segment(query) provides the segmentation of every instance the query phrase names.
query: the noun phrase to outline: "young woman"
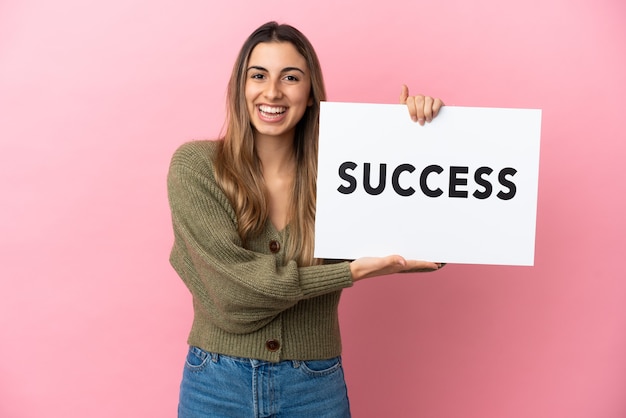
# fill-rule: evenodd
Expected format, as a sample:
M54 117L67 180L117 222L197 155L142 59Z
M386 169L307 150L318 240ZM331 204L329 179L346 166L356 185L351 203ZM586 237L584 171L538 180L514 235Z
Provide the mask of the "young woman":
M257 29L245 42L236 61L228 87L228 121L224 138L218 141L196 141L182 145L173 156L168 177L168 187L175 239L170 261L193 295L194 316L180 394L179 417L349 417L350 413L340 356L341 346L337 308L342 290L365 278L406 271L433 271L442 266L436 263L405 259L397 255L331 263L313 258L319 103L326 98L320 63L309 41L295 28L270 22ZM422 96L409 96L407 87L403 86L400 100L407 105L410 117L421 124L434 118L443 104L440 100Z

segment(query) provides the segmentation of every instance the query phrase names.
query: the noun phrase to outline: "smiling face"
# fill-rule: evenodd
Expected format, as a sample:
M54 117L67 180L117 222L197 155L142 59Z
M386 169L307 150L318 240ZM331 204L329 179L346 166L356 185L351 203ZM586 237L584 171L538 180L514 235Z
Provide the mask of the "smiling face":
M305 59L290 42L263 42L256 45L249 56L246 72L245 93L246 105L254 131L255 140L264 137L271 137L281 139L293 140L296 125L313 102L311 95L311 80L309 70Z

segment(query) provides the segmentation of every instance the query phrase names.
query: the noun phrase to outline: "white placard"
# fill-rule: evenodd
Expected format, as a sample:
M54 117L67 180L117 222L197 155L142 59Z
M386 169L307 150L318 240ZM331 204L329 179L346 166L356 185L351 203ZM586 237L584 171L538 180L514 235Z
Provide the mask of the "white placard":
M405 105L324 102L321 104L315 236L315 256L321 258L354 259L365 256L401 255L406 258L449 263L515 265L534 265L534 253L541 122L541 109L474 108L446 106L432 122L422 126L412 121Z

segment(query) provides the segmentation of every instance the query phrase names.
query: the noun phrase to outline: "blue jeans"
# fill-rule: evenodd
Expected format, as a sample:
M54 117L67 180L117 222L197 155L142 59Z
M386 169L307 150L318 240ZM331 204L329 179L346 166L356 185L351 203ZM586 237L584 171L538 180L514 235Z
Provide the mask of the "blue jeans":
M304 361L291 360L274 363L210 353L196 347L189 347L181 385L178 412L178 418L222 417L227 418L255 418L268 417L277 418L300 417L331 418L345 418L350 417L349 405L343 371L340 357L326 360Z

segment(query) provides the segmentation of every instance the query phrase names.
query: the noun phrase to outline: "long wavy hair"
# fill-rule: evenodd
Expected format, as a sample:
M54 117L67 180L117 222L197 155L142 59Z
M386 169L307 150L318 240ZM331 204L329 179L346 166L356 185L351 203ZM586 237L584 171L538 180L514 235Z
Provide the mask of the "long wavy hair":
M267 42L290 42L306 60L310 72L312 105L308 107L303 116L296 126L293 146L297 168L290 201L288 224L290 232L286 245L287 251L286 260L295 260L301 267L320 263L313 256L317 166L320 102L326 99L326 95L320 63L312 45L300 31L290 25L268 22L253 32L244 43L235 62L229 82L227 96L227 115L225 135L220 143L214 164L217 181L230 200L238 218L238 232L245 246L249 239L260 234L268 220L269 212L260 160L255 150L252 126L245 99L246 71L250 54L257 44Z

